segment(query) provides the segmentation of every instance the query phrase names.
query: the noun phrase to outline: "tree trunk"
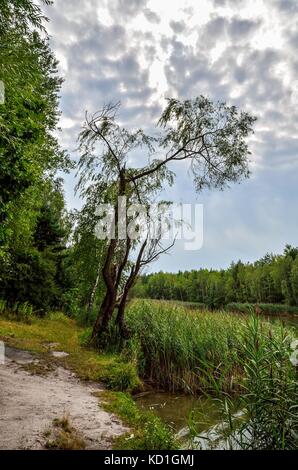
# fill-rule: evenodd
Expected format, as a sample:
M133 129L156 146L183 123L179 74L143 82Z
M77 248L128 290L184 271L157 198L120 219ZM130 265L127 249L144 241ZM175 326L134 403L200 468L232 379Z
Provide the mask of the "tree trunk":
M100 266L99 264L97 271L97 273L95 281L89 298L87 310L87 318L89 318L91 310L92 310L96 293L97 288L99 283L100 275Z
M117 290L114 284L115 280L116 272L114 265L111 269L112 272L109 272L109 283L105 278L104 274L104 279L108 285L105 296L101 304L98 315L95 322L93 329L91 338L91 342L95 343L107 330L110 319L113 313L115 307Z
M118 288L120 281L122 272L126 264L131 244L130 240L127 240L126 250L123 261L117 269L113 262L114 255L117 247L117 241L114 237L110 242L102 272L103 277L106 287L106 294L99 311L99 313L94 326L91 341L99 340L102 335L106 332L115 307ZM120 173L119 178L119 184L118 197L125 195L126 180L125 177L125 168L123 168ZM118 199L117 201L115 211L115 237L118 237Z
M124 319L126 303L127 303L128 291L125 291L123 295L119 304L118 309L118 313L116 318L116 322L119 328L119 331L122 338L124 338L128 337L129 333L126 325Z
M124 317L125 315L125 309L129 293L135 282L140 269L141 263L141 258L147 243L147 238L142 245L139 252L136 262L135 266L133 267L127 280L125 286L121 299L118 309L118 312L116 320L122 338L126 338L129 336L129 332L125 323Z

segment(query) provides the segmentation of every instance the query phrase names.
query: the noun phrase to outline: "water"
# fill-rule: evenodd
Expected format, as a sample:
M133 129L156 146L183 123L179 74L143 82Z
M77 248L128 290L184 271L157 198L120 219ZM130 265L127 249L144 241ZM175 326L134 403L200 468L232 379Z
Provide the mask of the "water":
M211 426L217 423L220 415L216 401L200 397L195 397L188 395L173 394L166 392L149 392L136 397L135 400L139 408L143 410L150 410L156 413L162 420L173 428L177 433L187 425L190 414L192 410L196 410L196 414L202 414L202 423L200 423L200 430L206 430Z
M150 410L159 416L163 422L167 423L179 437L183 441L183 446L187 447L189 442L188 438L189 434L189 428L188 424L192 412L195 412L196 429L197 435L192 444L201 449L207 449L211 445L215 448L225 449L227 445L223 440L220 433L222 425L220 408L216 401L200 397L195 397L186 395L174 394L163 392L149 392L141 395L135 398L136 403L141 410L146 411Z

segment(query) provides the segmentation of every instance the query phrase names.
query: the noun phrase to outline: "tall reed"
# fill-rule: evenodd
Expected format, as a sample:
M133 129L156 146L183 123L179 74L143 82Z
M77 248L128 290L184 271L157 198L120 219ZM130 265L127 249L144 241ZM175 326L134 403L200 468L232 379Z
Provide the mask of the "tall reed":
M190 311L182 307L167 303L150 301L134 301L128 310L127 317L128 326L133 334L135 346L137 337L139 348L139 367L141 375L161 388L173 391L179 390L194 393L214 388L214 381L220 390L233 391L239 386L239 378L243 373L243 363L245 352L241 346L245 335L248 318L244 316L232 315L226 312L202 312ZM268 332L271 328L277 330L278 326L271 327L267 322L262 322L262 328Z
M277 450L298 449L298 391L297 370L291 359L292 355L292 336L285 329L264 331L264 326L258 317L251 315L241 335L242 339L240 346L241 367L243 371L240 393L236 400L228 394L223 394L215 387L214 392L218 395L216 400L220 402L222 410L222 422L220 427L222 434L221 446L224 442L225 447L233 449ZM191 435L196 439L196 433L192 422ZM235 405L240 412L235 414ZM211 438L210 447L214 445Z

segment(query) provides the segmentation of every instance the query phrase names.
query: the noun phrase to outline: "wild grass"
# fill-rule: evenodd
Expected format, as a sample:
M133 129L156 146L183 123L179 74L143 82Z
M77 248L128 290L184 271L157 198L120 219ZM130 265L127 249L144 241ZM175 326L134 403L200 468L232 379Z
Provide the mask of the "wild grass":
M119 450L174 450L179 448L179 443L172 429L161 421L161 419L151 412L145 412L140 410L130 395L122 392L102 392L101 397L105 400L103 406L108 411L116 414L132 429L127 433L119 437L114 441L113 448Z
M33 317L33 306L28 302L16 302L12 305L8 305L6 301L0 298L0 317L2 317L13 320L18 321L30 323Z
M221 404L222 414L222 421L221 425L222 435L227 448L233 449L262 450L292 450L298 448L298 390L297 371L292 359L291 338L285 330L279 335L270 334L266 335L259 317L251 316L242 333L241 351L243 375L241 383L241 392L236 400L229 394L222 394L216 385L213 391L217 396L216 400ZM197 435L196 428L192 425L191 433L193 437ZM240 413L235 414L235 404Z
M248 316L235 316L225 312L202 312L190 311L181 307L162 302L134 301L127 311L127 319L128 325L133 335L132 342L135 355L138 348L138 366L140 375L157 386L172 391L181 390L190 393L204 392L214 387L214 382L223 391L237 391L244 371L245 352L241 346L243 342L247 328ZM282 333L282 326L270 324L260 320L264 338L271 334L279 337ZM131 343L125 347L129 350ZM209 371L207 376L204 371Z
M80 436L76 429L72 426L67 415L66 415L61 418L55 418L53 421L53 429L45 431L44 435L47 439L45 445L46 449L63 450L84 450L86 446L84 439Z

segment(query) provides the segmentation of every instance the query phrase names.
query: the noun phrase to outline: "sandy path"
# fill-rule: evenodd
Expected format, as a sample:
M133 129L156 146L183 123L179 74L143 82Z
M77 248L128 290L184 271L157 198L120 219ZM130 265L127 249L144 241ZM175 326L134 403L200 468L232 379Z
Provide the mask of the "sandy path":
M0 449L42 449L45 442L44 431L50 428L54 418L62 418L63 414L68 414L71 424L78 430L85 441L88 449L106 449L110 447L111 438L127 431L117 418L100 408L98 398L92 395L92 392L97 392L103 389L97 384L89 384L79 381L74 374L68 370L58 367L45 376L33 375L22 369L22 365L39 361L26 351L19 351L12 348L6 348L6 357L5 364L0 366Z

